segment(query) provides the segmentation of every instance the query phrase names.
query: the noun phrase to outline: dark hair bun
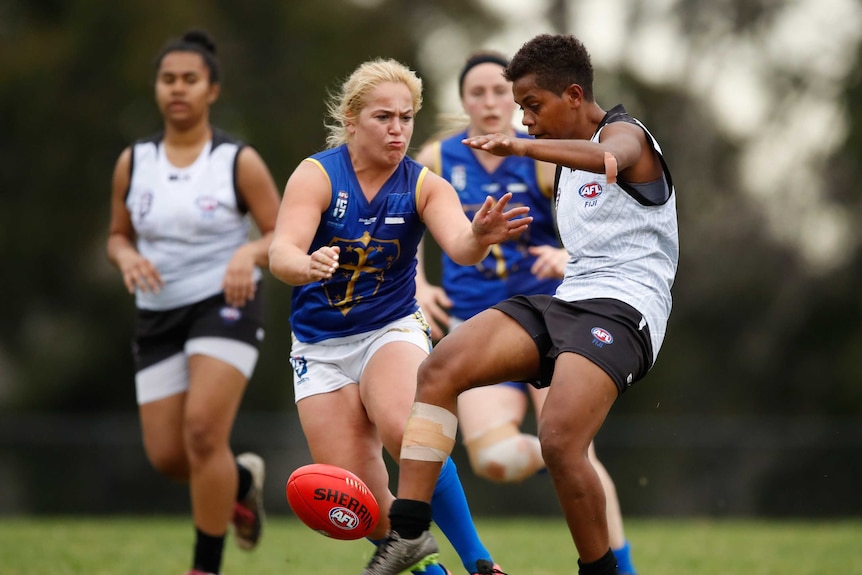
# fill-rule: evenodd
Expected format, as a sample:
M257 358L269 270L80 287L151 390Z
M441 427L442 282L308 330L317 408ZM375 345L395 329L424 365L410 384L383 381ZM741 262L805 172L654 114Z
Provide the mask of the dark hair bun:
M204 49L214 55L216 54L216 47L214 42L208 34L201 30L194 29L185 33L182 39L185 42L199 45Z

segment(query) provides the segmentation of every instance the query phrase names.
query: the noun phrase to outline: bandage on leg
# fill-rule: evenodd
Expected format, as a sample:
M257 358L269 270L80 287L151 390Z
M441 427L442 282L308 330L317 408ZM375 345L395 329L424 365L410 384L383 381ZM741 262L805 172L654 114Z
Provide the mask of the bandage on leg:
M540 442L536 436L521 433L515 423L510 422L485 432L464 442L472 468L477 475L496 482L521 482L545 467L541 452Z
M430 404L416 402L413 406L403 436L401 454L401 459L438 462L444 462L450 455L454 447L457 430L457 417L452 413L444 408Z

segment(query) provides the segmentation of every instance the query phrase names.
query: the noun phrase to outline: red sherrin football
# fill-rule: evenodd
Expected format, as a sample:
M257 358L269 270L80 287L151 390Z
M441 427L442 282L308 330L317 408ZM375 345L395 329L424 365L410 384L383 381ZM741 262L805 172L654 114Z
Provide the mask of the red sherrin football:
M312 529L331 538L343 540L352 540L364 537L373 530L378 521L379 509L376 499L361 479L346 469L326 464L309 464L295 470L290 476L286 485L286 496L291 508L298 518Z

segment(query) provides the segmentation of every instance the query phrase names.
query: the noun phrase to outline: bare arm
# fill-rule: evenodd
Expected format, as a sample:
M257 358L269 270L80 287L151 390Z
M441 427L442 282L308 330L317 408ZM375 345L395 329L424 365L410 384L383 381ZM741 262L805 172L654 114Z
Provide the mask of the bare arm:
M121 154L116 163L112 179L111 213L106 250L109 261L120 270L124 284L129 293L134 294L136 289L158 292L164 283L158 271L152 263L140 255L135 246L135 232L131 218L125 203L125 196L130 184L131 149L127 148Z
M661 166L651 145L647 142L643 129L636 125L625 122L615 122L604 127L601 133L601 141L550 139L535 139L517 138L502 134L490 134L462 140L466 145L502 156L511 155L526 156L539 160L596 173L606 173L605 154L610 153L615 158L617 166L616 171L628 182L645 182L657 179L661 174Z
M279 196L274 182L269 170L256 150L250 147L245 147L240 151L237 161L237 180L238 190L249 209L251 215L260 233L260 237L241 246L236 250L228 265L223 282L226 302L231 305L241 307L249 300L254 299L257 286L254 281L254 267L268 267L268 254L279 206Z
M417 254L416 298L420 307L425 314L431 329L431 336L433 341L439 341L444 335L450 324L450 317L447 310L453 304L442 287L429 283L425 271L425 261L424 252L426 243L423 238L418 247ZM439 140L433 140L422 147L415 157L416 161L424 165L434 172L439 174L439 156L440 145Z
M495 202L490 196L477 211L471 223L466 217L454 188L442 178L429 172L424 179L419 200L420 215L440 247L459 265L475 265L487 255L490 246L523 233L532 221L532 217L526 215L530 208L523 206L507 210L505 209L513 194L506 194Z
M330 278L338 266L339 248L323 246L312 254L307 254L318 228L323 213L329 205L331 196L331 186L328 178L318 166L309 161L302 161L287 182L279 211L271 244L269 250L269 263L271 272L279 279L291 285L302 285Z

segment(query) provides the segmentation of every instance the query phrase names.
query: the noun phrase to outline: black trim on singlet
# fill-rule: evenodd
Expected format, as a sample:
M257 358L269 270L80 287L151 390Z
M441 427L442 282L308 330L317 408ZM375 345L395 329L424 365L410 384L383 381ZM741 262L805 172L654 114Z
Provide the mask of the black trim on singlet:
M655 141L648 131L638 121L628 114L622 104L618 104L608 111L605 116L596 129L596 133L603 127L611 123L622 121L638 126L643 130L646 139L656 153L661 164L668 189L668 195L663 202L656 202L646 197L631 183L619 178L617 182L620 187L629 195L639 203L644 206L656 206L663 205L669 201L674 191L671 173L661 153L655 149Z
M623 190L640 204L646 206L654 206L663 205L669 201L674 191L672 176L663 156L655 147L655 141L646 129L636 120L627 113L623 105L619 104L609 110L596 128L596 133L605 126L611 123L622 121L636 125L643 130L647 141L652 147L659 159L668 188L668 197L662 202L655 202L644 196L633 184L619 178L617 182ZM555 171L554 188L555 198L559 195L559 182L561 174L562 166L558 164ZM555 207L559 201L555 199Z
M129 183L124 195L124 201L127 199L130 192L134 167L135 147L140 144L149 143L153 143L157 146L163 139L165 132L161 131L151 135L135 140L130 147Z
M238 211L243 214L248 213L248 206L243 197L239 189L238 180L238 161L240 152L246 145L244 142L234 137L221 129L215 128L213 130L211 153L222 143L231 143L237 145L237 151L234 160L232 170L232 176L235 199Z
M220 145L224 143L230 143L237 146L237 151L234 160L232 170L232 176L234 193L238 211L244 215L248 212L248 207L239 190L238 181L238 160L240 152L246 145L243 141L218 128L213 128L211 149L210 154ZM129 184L124 195L124 199L127 199L130 191L134 165L134 150L136 145L147 143L152 143L158 146L162 141L164 137L164 131L136 140L130 148L131 153L129 173Z

